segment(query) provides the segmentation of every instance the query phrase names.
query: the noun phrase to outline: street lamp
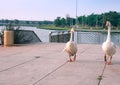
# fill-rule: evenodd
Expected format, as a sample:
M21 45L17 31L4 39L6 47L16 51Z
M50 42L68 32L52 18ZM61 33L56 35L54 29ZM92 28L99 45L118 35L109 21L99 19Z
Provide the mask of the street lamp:
M77 15L77 0L76 1L76 21L75 28L78 28L78 24Z

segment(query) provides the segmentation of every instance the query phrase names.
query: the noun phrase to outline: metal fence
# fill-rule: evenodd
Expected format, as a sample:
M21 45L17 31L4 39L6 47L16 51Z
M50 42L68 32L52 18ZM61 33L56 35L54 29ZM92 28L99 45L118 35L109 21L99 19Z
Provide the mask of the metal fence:
M106 40L107 36L107 31L91 31L93 32L89 31L76 31L74 34L74 41L81 44L101 44ZM69 41L70 36L70 32L68 31L61 31L57 32L51 32L49 35L49 41L52 42L65 42ZM120 32L111 32L111 41L118 45L120 45Z
M102 33L96 32L77 32L77 43L88 43L86 44L92 43L97 44L101 42L101 36L100 38L101 34Z
M70 31L58 31L60 32L56 31L55 32L51 32L49 35L49 42L65 42L69 41L70 37Z
M26 30L14 30L14 44L26 44L33 43L42 42L39 38L34 31ZM3 45L4 43L4 36L2 36L4 35L0 36L0 44Z
M90 44L101 44L106 40L107 36L107 30L106 32L102 31L91 32L87 32L77 31L77 40L76 38L77 42L77 43L81 43ZM111 41L118 45L120 44L120 32L111 32Z
M34 31L26 30L15 30L14 33L14 43L17 44L25 44L34 43L41 42L41 41Z

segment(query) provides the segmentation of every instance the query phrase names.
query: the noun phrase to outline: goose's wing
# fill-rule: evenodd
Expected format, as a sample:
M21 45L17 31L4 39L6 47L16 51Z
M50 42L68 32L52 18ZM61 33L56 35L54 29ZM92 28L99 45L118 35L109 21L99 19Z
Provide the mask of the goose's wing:
M107 49L107 43L105 41L102 45L102 49L105 53Z
M111 48L112 46L115 50L116 49L116 45L112 42L111 43Z
M116 46L112 41L111 43L111 53L113 56L116 52Z
M65 51L69 54L72 55L76 54L77 50L77 46L76 43L72 42L74 41L70 41L66 43Z
M116 45L112 42L105 42L102 44L102 48L104 52L110 56L114 55L116 52Z

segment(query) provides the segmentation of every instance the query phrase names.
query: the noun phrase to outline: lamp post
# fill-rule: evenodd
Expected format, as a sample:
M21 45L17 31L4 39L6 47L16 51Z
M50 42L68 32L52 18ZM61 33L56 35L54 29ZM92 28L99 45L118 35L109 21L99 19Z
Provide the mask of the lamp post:
M78 22L77 17L78 19L77 14L77 0L76 1L76 23L75 27L78 28Z

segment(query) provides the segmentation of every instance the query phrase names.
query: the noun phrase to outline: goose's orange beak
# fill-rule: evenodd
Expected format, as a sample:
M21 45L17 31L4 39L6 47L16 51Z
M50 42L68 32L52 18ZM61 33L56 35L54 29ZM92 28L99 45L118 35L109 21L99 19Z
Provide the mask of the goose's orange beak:
M111 25L109 21L107 21L106 24L107 28L108 27Z
M74 32L74 28L72 28L71 31L72 34Z

